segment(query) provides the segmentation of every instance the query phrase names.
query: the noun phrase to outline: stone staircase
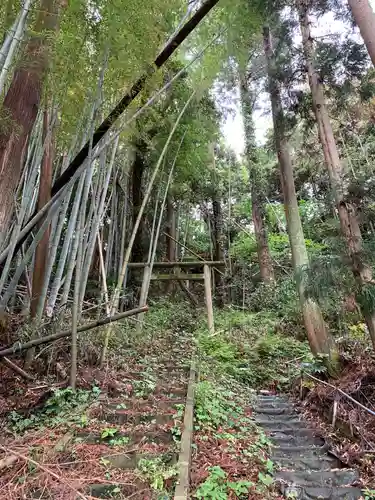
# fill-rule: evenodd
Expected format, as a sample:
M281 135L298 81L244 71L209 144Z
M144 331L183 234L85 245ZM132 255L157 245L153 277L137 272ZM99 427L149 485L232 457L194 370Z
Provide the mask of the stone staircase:
M329 454L328 447L323 439L300 419L292 404L286 398L272 395L259 395L256 408L254 409L256 422L267 433L274 444L271 457L278 469L275 475L275 479L284 497L305 500L319 499L328 500L360 500L361 496L361 489L354 486L360 482L357 471L347 468L335 457Z

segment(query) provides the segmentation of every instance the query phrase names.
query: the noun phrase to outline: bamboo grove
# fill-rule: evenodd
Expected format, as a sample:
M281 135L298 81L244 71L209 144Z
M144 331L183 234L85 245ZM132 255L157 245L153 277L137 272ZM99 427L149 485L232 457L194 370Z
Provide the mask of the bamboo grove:
M140 330L149 296L180 294L197 308L199 292L183 281L150 286L154 261L173 262L189 258L225 262L225 272L213 268L216 306L265 307L284 292L283 315L295 315L315 355L324 355L332 375L341 370L335 339L339 327L334 312L343 307L361 317L375 347L375 295L373 290L374 196L373 172L375 75L373 69L375 15L368 0L300 0L290 1L230 0L121 2L45 0L8 1L0 6L0 309L3 324L16 315L22 318L22 342L26 342L23 370L31 369L42 332L52 341L60 338L53 328L69 321L71 384L75 388L81 327L93 314L104 327L99 364L105 365L110 339L116 334L110 318L130 316L132 308ZM233 107L243 120L244 152L237 156L228 145L221 130ZM260 144L256 136L260 105L273 123ZM320 20L328 18L340 31L319 36ZM129 263L149 263L143 275ZM12 366L6 355L13 352L4 346L2 360Z

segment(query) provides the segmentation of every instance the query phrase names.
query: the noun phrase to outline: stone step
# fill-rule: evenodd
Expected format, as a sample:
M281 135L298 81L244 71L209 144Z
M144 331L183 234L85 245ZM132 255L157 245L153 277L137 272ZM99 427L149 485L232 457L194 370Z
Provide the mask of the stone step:
M303 471L307 470L316 471L327 471L327 470L340 468L341 464L339 460L333 457L329 457L328 455L323 455L319 457L309 457L303 456L297 457L292 457L288 458L284 457L279 457L276 459L272 456L273 460L277 460L277 465L282 469L288 470Z
M256 423L263 428L266 432L278 432L293 433L295 430L298 434L299 431L308 430L312 433L311 429L308 429L303 421L296 419L291 419L283 421L277 420L265 420L255 419Z
M118 399L118 401L113 402L113 400L106 404L102 404L104 411L109 412L114 412L120 410L125 410L136 409L140 410L144 408L151 408L160 410L163 409L173 409L176 405L181 404L185 404L186 400L185 398L178 398L180 399L173 398L161 400L145 399L139 399L134 398L130 399Z
M122 424L126 423L134 425L138 425L146 423L152 423L158 425L164 425L169 423L173 421L173 414L152 414L132 413L128 413L127 410L119 410L113 413L107 413L103 418L103 420L109 423Z
M132 446L142 443L147 443L166 444L173 443L174 441L172 433L164 430L156 430L158 431L142 432L139 431L135 432L130 432L124 433L118 432L111 436L104 438L103 439L100 433L82 431L74 436L77 438L88 444L108 444L112 440L120 442L123 440L122 448L128 444Z
M288 458L297 459L302 457L311 458L321 457L326 455L328 447L326 444L322 446L317 446L307 447L306 445L302 446L281 446L272 448L272 457L274 461L276 461L281 458Z
M128 453L116 454L105 456L102 457L103 461L108 462L109 466L119 469L128 470L132 470L137 468L139 463L141 459L150 460L160 457L160 454L141 453L133 451ZM168 466L172 466L176 464L178 460L178 453L163 453L161 456L164 464Z
M258 401L263 402L273 402L277 403L284 402L288 402L288 400L284 397L280 396L266 395L258 395L257 398Z
M155 394L161 394L166 395L171 398L180 398L183 396L187 397L186 396L187 392L187 387L173 387L157 386L154 391L151 391Z
M282 429L281 426L273 425L268 426L265 430L271 439L286 439L290 437L301 438L299 437L309 438L313 438L320 437L318 433L312 429L308 428L302 423L298 426L288 425L284 425ZM311 445L315 445L315 441L314 443L310 443Z
M295 447L304 446L307 448L311 446L323 446L325 442L323 438L314 435L313 431L305 430L306 434L298 435L294 434L294 435L289 434L280 432L276 433L276 432L269 436L271 440L275 442L276 445L283 446L290 446Z
M294 409L291 405L286 406L288 407L270 407L268 406L264 407L260 407L258 406L254 408L254 414L261 416L264 418L266 414L269 418L275 417L279 417L282 419L286 418L284 419L290 418L290 416L296 415L296 411Z
M302 487L333 487L350 486L359 479L357 471L349 469L334 469L336 470L322 471L277 471L275 474L275 480L278 482L282 482L288 485L294 485Z
M359 488L344 487L336 488L332 488L324 487L320 488L316 487L307 487L303 488L293 487L286 487L282 492L286 498L292 498L298 500L359 500L363 498Z
M87 488L87 492L90 498L109 499L120 498L126 498L131 495L135 495L138 489L136 485L130 485L126 487L121 485L111 484L102 484L98 483L96 484L90 484Z
M294 410L294 409L293 405L287 402L280 402L268 401L262 402L258 401L256 406L256 410L258 411L260 410L261 411L265 409L279 409L290 410L290 411Z
M282 494L288 498L294 498L302 500L320 499L325 500L359 500L361 496L361 490L350 485L357 484L359 479L357 471L342 468L343 465L338 458L328 454L328 446L316 430L306 427L305 423L298 418L293 406L285 399L279 396L263 395L258 397L257 406L255 410L255 420L260 427L262 427L274 444L271 453L271 458L279 469L275 474L275 480Z
M273 415L265 414L259 414L261 413L253 415L255 419L259 426L268 425L272 423L276 425L282 424L280 425L284 425L287 423L301 423L302 421L297 414L283 414L279 415L271 414Z
M186 380L187 376L187 372L175 370L173 371L169 371L143 372L139 371L135 370L136 371L128 371L123 379L127 381L138 380L136 381L149 380L147 379L158 381L156 380L166 381L178 379L182 379Z

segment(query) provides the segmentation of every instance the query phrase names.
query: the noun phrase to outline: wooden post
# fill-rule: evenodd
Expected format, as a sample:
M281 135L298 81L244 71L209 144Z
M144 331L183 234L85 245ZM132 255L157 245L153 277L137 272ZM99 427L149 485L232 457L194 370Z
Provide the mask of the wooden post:
M196 372L195 363L193 362L190 370L190 374L185 408L183 432L181 438L181 449L178 464L179 472L178 483L175 490L174 500L186 500L190 497L189 493L190 473L191 467L192 445L194 426L194 395L196 379Z
M208 328L210 333L214 333L214 324L213 307L212 303L211 284L211 270L209 265L205 264L204 267L204 274L205 296L207 310L208 322Z
M141 290L140 297L139 307L143 307L146 304L147 300L151 274L151 269L150 265L146 265L144 268L143 278ZM138 321L139 321L136 328L137 333L141 333L143 326L144 313L140 313L137 317Z

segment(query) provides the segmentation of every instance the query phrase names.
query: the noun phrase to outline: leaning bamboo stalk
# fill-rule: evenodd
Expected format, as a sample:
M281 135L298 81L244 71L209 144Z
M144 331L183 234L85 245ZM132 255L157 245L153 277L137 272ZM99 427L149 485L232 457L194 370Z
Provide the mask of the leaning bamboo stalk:
M89 272L92 259L95 247L95 243L101 221L103 217L104 213L105 202L116 156L119 140L117 139L113 147L112 153L105 177L100 199L99 203L95 208L94 216L92 224L90 236L88 241L84 265L83 268L83 274L81 282L80 295L80 302L83 302L84 294L86 289Z
M149 255L149 260L150 266L145 267L144 282L142 283L142 287L140 301L140 307L146 304L148 296L151 279L152 272L159 238L162 220L168 194L172 180L175 166L178 158L181 147L185 138L186 132L183 135L179 145L176 152L172 165L169 172L167 183L165 189L164 196L161 204L158 222L155 233L154 239L152 244L150 244L150 249L152 246L152 252L150 257ZM142 313L138 318L140 322L138 323L137 328L139 332L142 328L143 324L144 313Z
M93 135L93 146L95 147L99 142L110 130L115 122L126 110L134 100L144 89L153 74L157 71L169 60L172 55L183 42L197 27L201 22L215 6L220 0L206 0L197 10L188 22L180 29L159 54L154 61L138 79L120 101L112 110L102 123L98 127ZM57 179L53 189L53 193L57 192L68 182L71 177L87 158L89 153L90 145L88 142L76 156L63 174Z
M72 330L57 333L29 341L23 344L17 342L11 347L0 351L0 358L6 356L15 355L31 348L58 340L62 338L72 336ZM115 322L125 318L133 316L148 310L148 306L144 306L146 307L134 309L90 323L81 326L77 328L77 332L80 333L92 330L95 328Z
M151 194L156 177L175 132L182 118L195 95L197 91L193 91L177 118L168 137L154 170L137 216L126 252L125 253L124 259L121 271L118 278L117 284L113 293L111 308L111 314L114 314L118 308L119 297L123 284L135 239L140 223L142 216ZM100 365L103 366L106 356L111 330L109 327L105 337L101 358Z
M98 230L97 237L97 241L99 254L100 266L102 277L102 285L105 303L105 307L107 316L110 316L109 297L107 283L107 277L106 275L103 254L103 250L102 243L99 231Z
M9 50L12 41L15 36L16 31L21 18L22 12L22 10L17 16L12 25L10 29L5 37L3 44L0 50L0 69L2 69Z
M124 259L123 265L113 296L113 309L116 310L117 306L117 297L122 287L122 285L127 269L134 242L140 223L142 216L151 194L155 180L159 170L174 134L182 118L196 93L197 92L193 91L177 118L168 137L150 180L150 181L143 200L136 220Z
M153 249L155 245L156 248L157 242L154 240L159 238L155 234L155 230L158 210L159 200L162 186L160 182L156 197L151 232L149 240L150 241L149 246L147 264L144 268L140 296L139 305L141 306L147 302L147 298L151 279L152 267L151 263L153 254ZM142 329L143 325L143 320L144 316L142 312L138 319L137 330L138 334ZM161 221L164 208L161 206L159 217ZM164 165L163 168L164 171Z
M79 181L70 215L68 226L65 236L58 263L54 280L52 284L50 295L47 306L50 315L52 313L55 307L58 292L61 285L61 281L73 235L75 229L77 224L77 219L79 207L81 200L82 192L85 179L83 175ZM57 250L57 246L60 238L56 237L55 242L54 250L55 255L51 256L51 262L53 266L52 257L54 261ZM61 220L61 231L65 220L66 211L68 207L61 212L64 216Z
M80 207L80 212L78 222L78 244L76 266L76 276L78 269L80 274L83 265L84 249L84 242L85 224L87 204L90 186L92 181L94 163L92 161L90 168L86 172L85 180L81 203ZM80 294L79 290L81 277L81 273L79 276L79 282L77 282L78 290L77 289L78 312L79 316L81 308L80 303Z
M123 222L121 228L120 254L119 259L118 267L117 271L117 275L119 275L121 271L121 266L123 261L125 245L127 228L128 203L128 192L126 188L127 188L128 184L128 179L126 176L126 187L124 191L123 192L124 203L123 208Z
M71 247L67 269L66 271L64 284L62 293L59 304L60 308L65 308L67 304L70 291L72 278L76 263L78 250L78 234L75 234L73 238L73 243ZM77 223L78 226L78 220Z
M52 239L52 243L50 248L44 282L43 291L42 293L46 296L51 279L52 270L56 260L57 252L61 237L62 232L65 222L66 215L68 210L73 189L71 188L65 198ZM62 269L59 279L56 273L52 284L51 295L47 302L46 309L46 315L50 317L52 316L57 294L60 287L62 274ZM62 251L60 255L59 265L56 271L60 272L60 263L62 259L62 252L65 251L65 245L66 237L65 237ZM41 310L38 309L37 316L41 318ZM63 267L65 264L65 257L63 261Z
M336 391L341 394L355 404L373 416L375 416L375 411L365 406L355 399L338 387L334 385L324 381L304 371L303 375L308 377L319 383L320 383L335 390Z
M17 239L17 244L15 250L23 243L30 232L46 215L57 201L61 201L62 197L69 189L86 168L86 164L83 164L73 177L70 179L69 183L64 188L64 189L55 194L47 204L38 212L36 214L24 227L21 231ZM5 249L0 255L0 265L4 262L10 252L10 244Z
M113 220L114 230L114 235L113 258L113 275L116 276L116 272L119 266L118 261L119 253L118 249L119 245L118 239L119 235L118 226L119 228L119 224L118 201L119 199L117 186L115 183L114 188L114 216Z
M4 63L0 72L0 95L2 94L5 88L8 72L13 62L18 46L20 42L23 37L26 27L26 23L27 17L33 0L25 0L25 3L22 9L22 12L13 38L9 46L5 59Z
M109 146L115 138L119 136L122 132L162 95L177 79L186 73L187 69L200 59L210 46L214 44L216 41L226 30L222 30L183 68L153 96L131 117L123 123L118 126L117 130L111 135L105 136L106 132L102 135L102 139L97 141L98 146L91 160L93 160L99 156L103 150ZM74 166L74 174L71 171L68 176L71 181L71 175L75 175L80 172L87 166L86 159L86 146L83 146L81 150L69 166ZM17 250L38 221L42 218L45 212L41 213L36 213L27 223L25 227L22 231L19 239L17 243ZM54 183L53 191L54 197L64 187L68 181L61 176ZM0 255L0 264L4 261L7 252L10 252L8 247ZM79 165L78 169L76 164L79 161Z
M113 187L112 192L110 210L110 223L108 236L107 241L107 247L105 265L106 272L107 276L111 274L112 268L112 255L114 243L114 233L115 229L114 222L114 204Z
M73 301L72 312L72 325L71 348L71 359L70 382L70 386L74 391L76 387L77 369L78 348L77 345L77 339L78 335L77 331L79 319L80 303L79 304L80 288L80 283L82 271L82 265L83 261L82 254L84 245L80 244L78 246L76 263ZM78 225L80 226L79 241L82 242L83 236L82 232L83 226L84 212L81 212Z
M28 206L31 202L32 197L35 190L38 172L38 165L34 164L34 166L28 177L25 181L25 185L20 211L18 215L16 215L17 219L16 223L12 232L10 243L11 251L8 255L6 259L4 267L1 274L0 283L0 295L2 294L5 282L8 278L10 268L12 259L11 257L15 248L17 241L22 225L26 211Z
M0 310L4 310L13 294L20 278L24 270L26 265L32 257L35 251L36 247L41 240L49 224L51 219L58 207L57 203L49 213L35 237L27 251L21 263L17 267L17 269L2 298L0 302Z

